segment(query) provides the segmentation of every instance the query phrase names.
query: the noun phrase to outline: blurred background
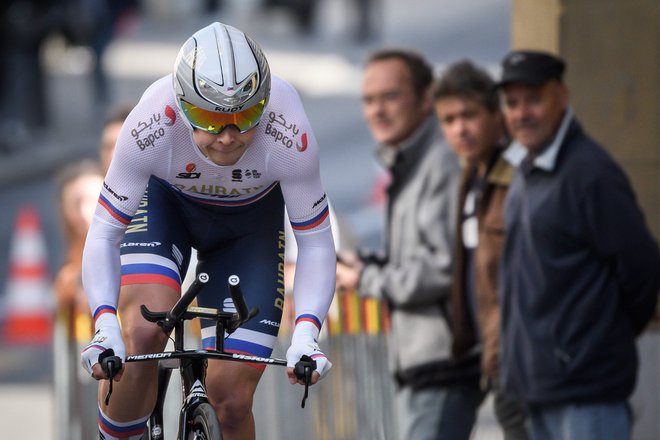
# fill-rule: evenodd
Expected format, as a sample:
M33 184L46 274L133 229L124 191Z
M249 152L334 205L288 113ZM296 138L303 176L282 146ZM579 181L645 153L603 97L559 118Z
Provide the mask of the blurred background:
M385 46L416 48L438 68L467 57L498 75L498 63L511 47L519 47L527 34L530 45L569 54L569 67L577 55L563 35L579 40L579 30L565 30L559 17L563 0L540 0L535 10L523 0L315 0L7 0L0 7L0 78L3 88L0 104L0 371L0 431L13 438L12 428L24 438L80 439L67 428L79 410L69 406L78 378L62 372L79 369L73 357L77 349L57 318L51 281L66 258L65 237L57 200L59 171L80 158L98 159L102 128L110 108L122 103L135 103L149 83L170 72L179 47L193 32L215 20L243 29L262 45L274 73L290 81L299 91L321 148L321 174L340 223L340 247L379 247L382 225L384 172L374 160L374 145L362 119L359 97L362 62L371 50ZM333 306L326 337L335 366L331 380L313 394L306 410L299 412L300 392L282 388L283 371L269 372L259 390L255 412L268 424L258 426L259 438L305 439L299 430L310 429L309 438L346 439L389 439L394 428L389 413L390 380L385 373L383 347L388 321L378 306L351 297ZM651 166L632 176L658 236L658 134L655 130ZM482 411L475 439L500 439L489 402ZM638 406L645 417L659 411L657 379L654 397L642 396ZM585 16L604 2L576 0L572 17ZM660 363L660 350L648 348L641 356L652 366ZM649 162L643 153L623 164L629 167L648 167ZM292 408L286 420L300 420L283 427L281 398ZM640 438L657 439L660 428L654 421ZM619 75L619 88L630 88L637 78ZM616 19L616 10L599 9L601 21ZM658 8L637 0L628 4L645 4L657 26ZM580 85L593 77L584 68L581 77L568 77ZM606 126L597 109L585 115ZM645 9L636 8L632 14L639 14L646 17ZM651 62L657 74L658 58ZM657 331L650 343L657 346Z

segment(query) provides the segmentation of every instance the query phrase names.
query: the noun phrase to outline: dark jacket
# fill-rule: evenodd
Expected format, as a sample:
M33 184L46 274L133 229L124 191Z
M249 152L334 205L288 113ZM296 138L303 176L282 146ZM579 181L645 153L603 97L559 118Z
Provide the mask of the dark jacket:
M471 314L465 284L466 271L464 246L462 238L460 215L457 224L453 281L452 286L453 346L453 354L457 359L461 359L474 352L480 341L482 346L481 357L481 372L493 380L497 378L499 367L498 355L500 339L500 313L498 287L500 258L504 242L504 205L508 187L512 178L514 169L501 155L503 149L495 148L486 173L484 186L476 208L476 214L478 222L478 244L474 254L474 263L475 289L478 332L472 323ZM463 171L459 193L459 207L464 205L471 177L475 171L475 167L466 167Z
M544 404L577 402L594 403L626 400L634 389L638 365L635 339L654 314L660 280L660 255L657 244L650 234L627 177L606 151L584 133L577 121L571 120L552 167L544 169L523 164L515 175L510 188L505 213L506 234L502 278L502 384L506 392L513 393L532 403Z

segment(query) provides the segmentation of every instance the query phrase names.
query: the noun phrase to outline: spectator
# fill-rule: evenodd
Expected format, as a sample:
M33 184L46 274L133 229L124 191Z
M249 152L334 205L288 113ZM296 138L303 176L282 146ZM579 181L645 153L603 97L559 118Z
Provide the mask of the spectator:
M67 361L55 363L58 370L69 363L76 366L80 350L86 345L93 332L91 314L81 282L81 266L83 246L102 184L103 180L99 166L93 161L87 159L72 164L60 171L57 177L57 183L59 192L58 203L65 242L65 253L64 263L56 275L53 288L56 296L58 320L66 327L66 351L61 355ZM95 418L96 408L96 383L90 376L77 374L77 369L65 368L56 377L66 376L66 384L71 384L68 403L70 412L67 427L72 438L91 439L98 431Z
M449 66L436 83L434 93L436 114L448 143L462 160L463 166L459 197L452 297L453 353L458 360L476 351L481 351L482 389L493 389L495 414L504 434L504 440L522 440L529 438L525 425L525 410L522 403L504 396L498 385L500 316L498 288L498 272L504 237L503 211L505 198L513 173L513 168L502 156L506 139L503 119L494 82L487 72L464 60Z
M119 136L120 131L123 124L133 107L133 104L127 103L122 103L112 108L110 111L103 127L99 147L99 157L104 175L109 168L114 151L116 142Z
M65 237L66 251L65 263L58 273L55 279L55 289L60 310L73 310L77 313L83 313L88 317L89 325L89 331L84 336L87 340L91 335L91 315L80 280L81 261L83 248L87 233L102 184L103 180L99 166L91 160L84 160L73 164L61 171L58 176L59 200L60 216Z
M381 0L354 0L353 5L355 9L356 20L355 27L355 41L359 43L366 43L369 39L377 37L379 29L382 28L381 22L383 5Z
M44 43L50 34L57 30L59 23L56 4L43 0L8 0L0 4L0 78L4 90L0 98L0 153L12 153L36 143L31 138L32 132L46 128L50 122L49 118L46 73L40 54Z
M139 0L67 0L63 9L63 32L65 36L72 44L89 47L94 55L91 77L93 88L94 103L104 108L105 104L112 95L107 74L103 65L103 56L114 38L131 31L134 27L138 17L140 5Z
M285 9L294 18L299 31L303 34L310 35L314 29L314 19L318 2L311 0L264 0L263 4L265 11L270 11L274 9L281 8Z
M401 417L401 438L408 440L432 438L469 439L483 395L479 388L478 356L471 356L459 363L451 359L451 335L448 321L456 199L460 169L457 158L443 141L433 111L431 95L432 69L421 56L411 51L397 50L383 50L373 54L366 63L362 88L363 112L372 135L379 145L377 151L380 160L391 171L391 182L388 189L386 248L384 256L343 254L338 269L338 286L340 290L358 288L361 294L383 298L390 305L392 326L390 341L391 370L398 385L397 396L398 413Z
M513 148L523 153L516 157L521 164L510 185L505 212L505 244L502 265L502 385L505 392L524 398L529 404L532 437L536 440L557 439L629 439L631 434L631 414L627 401L635 386L638 364L635 341L654 313L660 281L660 257L657 244L651 236L626 175L605 150L585 133L569 105L569 92L562 80L565 62L556 56L536 51L515 51L504 57L502 78L499 84L506 123L515 141Z

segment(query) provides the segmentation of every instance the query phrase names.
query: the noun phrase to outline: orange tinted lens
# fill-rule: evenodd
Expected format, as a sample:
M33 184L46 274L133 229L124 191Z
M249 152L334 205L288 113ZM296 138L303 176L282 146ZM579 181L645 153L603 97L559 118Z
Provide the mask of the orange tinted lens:
M242 133L243 133L255 126L259 121L265 107L266 101L262 100L255 105L239 112L233 113L222 113L210 111L193 105L184 100L180 100L181 106L189 122L195 127L213 134L218 134L226 127L233 124Z

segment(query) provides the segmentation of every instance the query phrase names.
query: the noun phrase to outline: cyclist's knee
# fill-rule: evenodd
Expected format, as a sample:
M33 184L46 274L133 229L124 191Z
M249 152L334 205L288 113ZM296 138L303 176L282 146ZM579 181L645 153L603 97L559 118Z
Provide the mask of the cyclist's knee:
M238 427L251 417L253 398L252 393L246 389L238 389L229 395L225 395L217 400L213 401L221 426L231 429L233 427Z
M149 352L160 351L165 347L167 341L167 337L159 326L143 319L141 323L140 320L134 320L124 325L122 320L122 334L126 348L127 354L140 354Z
M228 362L210 362L207 374L207 393L216 410L221 424L229 429L233 426L239 427L243 423L250 419L254 392L261 376L261 371L247 364Z
M149 352L160 351L166 346L167 337L158 325L148 321L141 315L140 306L144 304L153 311L159 311L168 310L174 303L179 294L172 289L161 285L151 284L153 285L134 285L122 287L120 299L119 317L121 321L123 339L126 346L127 354L137 354Z

